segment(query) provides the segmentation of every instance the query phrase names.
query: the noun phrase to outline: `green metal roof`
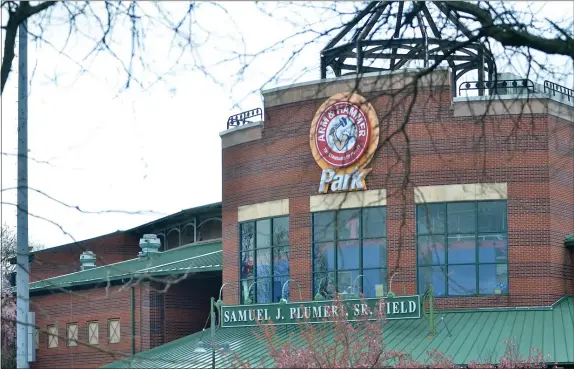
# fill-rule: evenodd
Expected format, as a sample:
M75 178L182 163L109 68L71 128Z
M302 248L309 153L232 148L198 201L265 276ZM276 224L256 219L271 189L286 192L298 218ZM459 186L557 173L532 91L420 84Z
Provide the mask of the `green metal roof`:
M574 234L570 234L566 236L564 243L567 248L574 248Z
M386 322L383 335L388 350L398 350L410 353L415 360L422 362L428 361L427 351L435 349L447 355L452 355L456 364L465 365L471 361L484 362L488 358L494 358L495 363L503 355L505 347L503 343L506 339L512 339L524 359L530 355L530 348L540 349L549 363L568 364L574 363L574 297L565 297L551 307L545 308L490 309L466 311L440 312L437 316L436 336L430 337L427 322L423 319L395 320ZM206 330L180 339L108 365L102 368L211 368L210 331ZM258 367L262 362L266 366L274 366L264 342L255 335L259 328L243 327L241 328L221 328L216 331L216 342L220 344L229 344L229 348L242 360L249 360L250 364ZM216 350L216 367L233 367L235 354L225 355ZM280 338L287 339L300 329L296 326L278 326L275 331ZM303 338L295 333L292 337L294 344L303 344Z
M107 282L121 279L144 278L148 275L175 275L196 272L221 271L222 267L222 247L221 240L200 242L143 257L107 265L35 282L30 284L30 293L51 288L64 288L88 284Z

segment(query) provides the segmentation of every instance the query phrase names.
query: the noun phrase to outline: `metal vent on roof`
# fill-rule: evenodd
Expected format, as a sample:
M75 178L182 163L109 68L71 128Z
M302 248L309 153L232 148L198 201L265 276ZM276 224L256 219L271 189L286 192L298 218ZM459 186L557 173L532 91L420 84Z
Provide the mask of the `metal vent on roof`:
M142 251L137 255L141 257L148 255L158 253L161 246L161 242L158 237L154 234L145 234L140 240L139 244Z
M93 268L97 267L96 266L95 261L96 263L96 255L91 251L84 251L80 256L81 270L85 270Z

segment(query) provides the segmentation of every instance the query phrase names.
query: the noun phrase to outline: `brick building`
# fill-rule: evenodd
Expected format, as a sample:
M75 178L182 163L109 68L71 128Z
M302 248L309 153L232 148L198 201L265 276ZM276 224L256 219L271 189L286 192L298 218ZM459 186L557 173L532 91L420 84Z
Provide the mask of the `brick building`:
M400 128L409 104L408 96L396 107L402 96L399 92L417 71L366 74L357 82L356 77L342 77L263 91L265 120L238 125L222 132L222 193L223 300L214 340L225 350L234 351L257 366L260 360L271 365L263 343L256 338L252 313L259 311L275 324L295 323L296 315L279 317L283 308L296 314L297 306L310 307L338 297L354 301L359 295L372 299L384 298L390 303L423 301L417 316L402 317L399 309L384 329L389 349L408 349L415 359L424 360L427 350L435 348L452 355L458 365L479 359L489 352L502 357L502 340L515 337L522 354L528 355L528 348L540 348L549 360L567 366L574 365L574 274L572 240L574 229L574 104L544 92L472 97L452 96L450 70L437 70L420 80L407 127L410 164L397 158L408 151L404 135L389 136ZM328 134L333 120L364 107L363 115L372 129L365 137L379 136L374 148L367 143L359 171L324 163L316 137ZM146 352L146 356L116 362L105 367L176 367L168 360L176 360L192 367L229 367L233 356L216 353L215 365L204 333L197 333ZM434 313L440 323L427 323L429 295L433 295ZM280 336L291 337L295 329L276 330ZM351 101L355 107L335 109ZM332 161L347 159L334 155Z
M88 240L38 251L32 253L30 294L31 298L30 309L35 313L36 335L36 361L30 364L32 368L93 368L158 346L201 330L206 326L209 313L209 297L217 297L221 283L221 207L219 203L185 210L126 231L120 231ZM157 237L157 249L140 247L140 239L149 234Z
M333 301L340 298L362 314L361 296L372 308L382 298L387 317L382 338L388 349L405 350L416 360L425 361L428 350L437 349L463 365L489 355L495 360L503 355L501 341L515 337L519 352L528 356L530 348L540 349L549 361L573 367L574 361L574 91L546 80L543 87L517 75L495 74L495 61L483 44L427 37L420 38L377 40L369 36L387 7L400 5L396 2L372 2L329 43L321 54L321 80L262 91L264 108L230 117L226 130L222 132L222 181L221 224L207 233L221 241L200 241L194 232L194 243L180 247L190 239L181 226L190 214L181 214L179 232L170 232L174 217L133 229L137 241L145 234L159 234L165 249L148 259L138 258L87 271L37 282L38 290L52 292L33 297L61 313L57 326L89 327L92 318L107 323L99 328L106 340L114 342L117 323L121 332L134 332L116 348L126 356L103 367L230 367L237 356L254 364L274 365L264 344L258 337L256 318L284 328L276 331L281 338L304 342L296 327L304 318L316 323L337 314ZM51 350L41 347L37 367L65 359L69 366L104 364L106 360L77 347ZM412 59L436 60L443 55L448 63L432 70L401 68ZM187 279L160 296L154 276L173 277L183 274ZM54 285L67 288L70 282L75 289L88 282L93 289L58 300ZM118 289L117 302L105 295L105 303L81 305L84 294L100 295ZM142 275L147 277L131 289L129 281ZM428 12L421 11L420 15L434 32ZM104 287L113 268L116 284ZM460 79L468 72L476 73L476 81ZM37 317L39 323L52 326L51 320ZM196 280L201 277L214 279L207 284ZM439 3L440 12L449 7L447 3ZM189 306L201 305L200 313ZM463 53L451 53L453 46ZM334 76L327 79L328 67Z

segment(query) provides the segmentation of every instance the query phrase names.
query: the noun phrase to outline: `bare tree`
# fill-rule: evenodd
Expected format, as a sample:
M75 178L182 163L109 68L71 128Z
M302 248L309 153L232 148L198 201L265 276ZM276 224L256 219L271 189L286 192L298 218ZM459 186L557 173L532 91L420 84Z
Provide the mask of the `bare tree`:
M2 317L1 321L2 339L1 345L2 367L10 368L15 366L15 338L16 334L15 325L15 317L16 312L15 299L9 289L11 287L11 276L14 271L16 266L11 261L16 258L17 251L16 232L5 224L2 223L0 237L0 254L1 282L2 288L0 292L2 301L1 305ZM30 250L38 249L42 247L35 244L30 246Z
M436 14L436 23L424 23L419 15L432 13L424 2L413 3L406 7L397 2L364 2L345 5L335 2L281 3L271 15L282 18L281 11L301 30L253 54L234 51L230 57L221 61L239 61L243 66L236 73L241 76L250 65L299 36L308 37L293 49L292 54L267 84L280 81L279 76L290 68L292 62L311 44L324 43L329 50L339 42L353 42L362 37L379 35L383 42L379 45L391 50L391 57L358 60L359 50L350 48L349 56L324 60L324 76L356 75L357 85L366 72L396 69L407 65L408 60L418 59L420 63L413 79L401 89L388 93L391 103L382 118L399 117L401 122L380 139L379 150L390 152L394 162L389 173L385 173L388 184L396 167L400 169L401 179L391 178L400 183L398 193L406 202L407 190L416 182L411 177L412 142L409 134L414 104L427 104L419 90L419 82L434 71L442 67L455 67L448 59L471 44L481 44L496 61L488 70L491 83L496 81L496 73L506 68L522 69L521 78L538 80L551 77L559 81L567 81L571 78L574 59L574 24L572 20L539 19L531 9L520 9L510 2L434 2L441 12ZM148 60L149 55L145 48L145 36L151 23L173 32L172 44L182 53L193 53L198 41L191 29L197 25L194 16L202 3L188 2L184 4L185 11L174 15L166 3L157 3L152 7L145 7L137 2L59 2L47 1L34 4L26 2L2 1L4 45L1 72L1 91L3 92L13 66L17 28L24 20L28 20L28 30L33 40L59 50L65 59L68 40L75 34L89 35L94 43L83 59L74 61L84 73L98 54L104 52L115 60L125 81L124 88L129 88L133 83L144 89L162 79L167 71L153 71ZM416 35L453 42L434 55L425 55L422 47L415 52L399 56L392 40ZM56 42L45 38L44 31L58 21L69 25L69 31L63 47L55 46ZM121 56L116 40L117 34L122 31L130 34L128 57ZM479 146L486 150L484 138L485 116L472 117L478 125L476 140ZM309 21L303 14L323 12L330 21L328 25ZM198 56L196 69L209 74ZM561 66L547 61L556 57L563 57ZM309 69L291 73L297 77L309 74ZM261 4L261 12L268 13L269 4ZM402 211L402 227L406 227L406 211ZM86 22L96 24L95 31L87 29ZM142 77L143 71L154 75L151 80ZM517 130L511 130L508 141L517 135ZM528 130L517 121L516 129ZM166 289L175 282L165 281ZM520 68L513 65L520 60ZM348 33L357 28L359 33Z
M25 1L2 1L1 9L3 22L4 48L1 69L1 91L3 92L13 67L18 26L28 19L27 27L31 40L54 49L63 57L76 64L81 74L88 72L89 67L102 52L112 57L125 79L124 87L128 88L134 83L142 88L146 88L161 80L168 70L158 72L153 70L150 54L145 49L146 34L153 27L170 30L172 34L171 45L177 48L179 57L174 64L178 62L183 54L190 52L201 43L201 36L199 31L192 33L192 25L196 24L193 18L194 12L202 6L218 5L210 3L185 2L168 6L164 3L143 3L132 1L126 3L110 1L96 3L88 1L72 2L42 1L35 4ZM92 42L86 54L79 60L74 60L68 56L67 51L71 40L78 35L86 38ZM64 25L69 29L64 40L55 39L51 36L47 37L48 29ZM128 45L121 44L120 38L130 39ZM151 82L144 77L146 73L152 74Z
M1 236L0 234L1 246L0 250L1 252L1 257L2 279L3 287L8 282L11 273L15 272L16 265L11 262L16 259L17 253L17 245L16 232L12 229L6 224L2 224L1 229ZM41 249L43 247L40 245L35 243L31 243L29 247L30 251Z

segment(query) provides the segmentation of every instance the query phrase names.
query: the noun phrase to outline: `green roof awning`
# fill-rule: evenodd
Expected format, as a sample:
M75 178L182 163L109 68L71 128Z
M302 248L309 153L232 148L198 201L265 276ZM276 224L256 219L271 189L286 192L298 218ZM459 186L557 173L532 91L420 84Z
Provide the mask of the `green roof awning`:
M436 349L448 356L452 355L455 364L464 365L471 361L484 362L486 358L492 358L496 361L503 355L505 346L502 342L511 338L524 358L530 355L530 348L540 349L548 363L574 364L574 297L565 297L550 308L521 308L442 312L437 314L436 336L429 337L428 325L424 319L395 320L389 321L384 328L383 338L388 350L398 350L410 353L415 360L422 362L428 361L427 351ZM211 368L210 331L206 330L138 354L133 358L128 358L107 365L102 368ZM221 328L216 331L216 342L222 346L227 345L242 360L247 360L257 368L262 363L267 367L274 365L267 351L265 343L255 335L259 328L243 327L241 328ZM291 334L296 345L303 342L296 326L278 326L275 333L287 339ZM233 353L225 355L217 351L216 356L216 368L232 367L235 357Z
M568 234L570 235L566 236L564 243L565 247L574 249L574 234Z
M151 275L158 276L180 275L190 273L217 271L222 271L222 245L221 240L214 240L195 243L166 251L152 254L148 257L140 257L121 262L85 270L61 276L46 279L30 283L30 293L42 290L68 288L83 285L109 282L124 279L141 279Z

